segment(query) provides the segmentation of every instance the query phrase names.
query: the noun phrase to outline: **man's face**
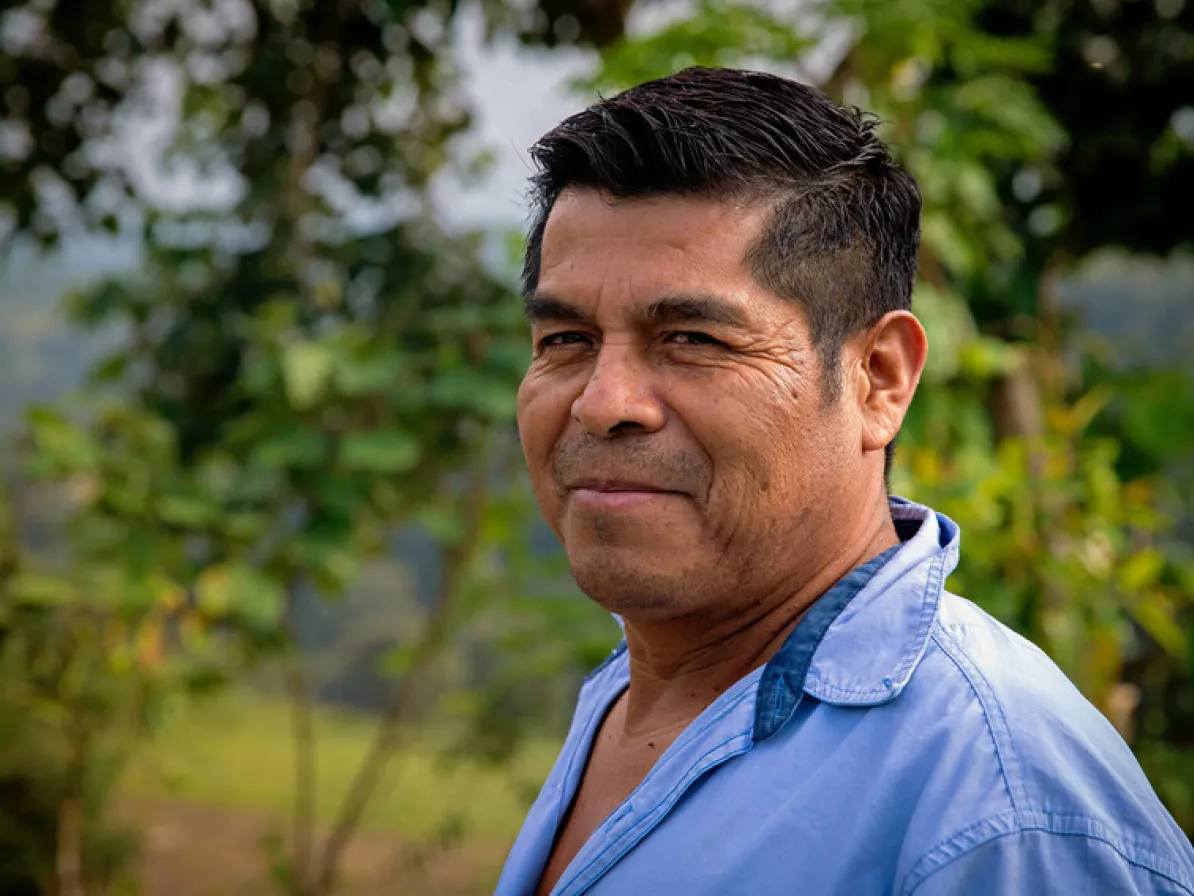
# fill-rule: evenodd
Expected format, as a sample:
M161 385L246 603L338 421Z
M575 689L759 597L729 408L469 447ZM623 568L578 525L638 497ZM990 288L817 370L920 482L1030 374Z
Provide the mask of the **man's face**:
M566 548L577 584L599 604L630 619L657 620L740 610L726 605L727 594L762 601L770 594L797 587L835 558L873 487L873 465L864 470L860 415L848 380L841 401L824 401L822 368L802 309L756 285L743 261L763 222L761 210L703 199L660 198L614 201L596 191L576 190L563 194L550 214L544 237L538 290L528 303L535 353L519 392L518 421L524 450L540 509Z

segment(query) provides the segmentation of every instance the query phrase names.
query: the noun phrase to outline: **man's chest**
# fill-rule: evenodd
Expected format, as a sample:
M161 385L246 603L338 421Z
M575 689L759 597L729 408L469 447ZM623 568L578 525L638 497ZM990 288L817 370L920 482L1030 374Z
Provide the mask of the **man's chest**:
M750 893L754 896L790 896L791 892L869 894L890 893L900 876L902 833L908 826L907 812L895 807L880 812L858 784L881 789L882 783L863 773L853 780L854 786L790 777L768 780L753 773L749 758L739 756L688 781L685 794L668 810L648 797L623 799L634 788L625 784L614 794L607 793L602 778L589 778L562 829L536 893L547 895L562 876L592 881L574 889L589 894L655 893L701 896L730 893ZM591 861L568 865L582 849ZM590 839L601 846L595 850L588 845Z
M558 892L562 894L681 893L692 896L747 892L761 896L794 892L871 894L890 893L922 846L935 842L957 773L947 770L944 785L931 784L934 763L910 763L911 750L900 743L907 726L883 723L894 715L845 712L810 703L800 708L790 726L776 738L753 744L748 727L716 720L685 733L655 766L620 764L598 745L578 779L570 810L559 800L559 824L551 824L552 793L560 793L552 783L531 817L531 828L544 823L541 859L529 859L522 890L513 883L519 876L512 872L502 895ZM914 735L922 754L933 726L918 726ZM942 790L926 801L926 791Z
M675 735L628 743L620 739L615 732L619 719L619 706L614 706L596 738L575 796L563 819L536 892L540 896L547 896L567 867L596 831L632 793L647 776Z

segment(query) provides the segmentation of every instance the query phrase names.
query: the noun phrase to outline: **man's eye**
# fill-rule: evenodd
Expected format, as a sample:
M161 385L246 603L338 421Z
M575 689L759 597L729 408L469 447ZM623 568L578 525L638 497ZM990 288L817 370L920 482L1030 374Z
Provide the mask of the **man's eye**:
M583 333L571 331L548 334L539 341L539 348L541 349L571 345L585 344L589 341L589 337Z
M685 331L668 334L667 341L674 344L687 345L721 345L721 342L708 334L700 332Z

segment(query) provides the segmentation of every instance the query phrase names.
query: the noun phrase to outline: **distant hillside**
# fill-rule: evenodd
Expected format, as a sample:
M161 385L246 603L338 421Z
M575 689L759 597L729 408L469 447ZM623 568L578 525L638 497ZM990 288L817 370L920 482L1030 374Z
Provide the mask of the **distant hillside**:
M1162 263L1155 260L1108 253L1091 259L1073 276L1064 282L1060 291L1063 304L1079 313L1084 328L1105 337L1114 347L1114 356L1127 366L1165 364L1187 365L1194 372L1194 260L1192 255L1176 256Z
M135 247L113 241L90 241L50 257L41 257L29 251L18 250L0 268L0 432L9 432L19 420L24 407L30 403L51 400L75 388L104 348L115 343L117 333L84 333L65 319L63 304L69 293L101 277L133 269L136 262Z

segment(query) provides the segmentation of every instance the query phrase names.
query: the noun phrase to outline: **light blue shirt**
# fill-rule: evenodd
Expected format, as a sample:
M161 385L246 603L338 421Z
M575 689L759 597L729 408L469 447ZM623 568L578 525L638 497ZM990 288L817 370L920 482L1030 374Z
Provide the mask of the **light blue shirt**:
M731 896L915 894L919 896L1031 896L1045 894L1194 894L1194 849L1157 798L1123 739L1040 650L943 586L958 558L958 526L927 508L891 499L901 546L855 570L815 603L771 661L727 690L680 735L642 782L592 835L561 876L552 894ZM628 658L622 646L587 679L565 744L509 856L496 896L532 894L583 773L590 746L607 709L629 683Z

